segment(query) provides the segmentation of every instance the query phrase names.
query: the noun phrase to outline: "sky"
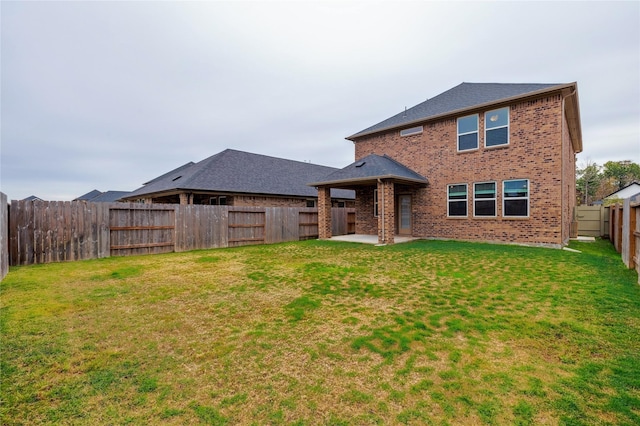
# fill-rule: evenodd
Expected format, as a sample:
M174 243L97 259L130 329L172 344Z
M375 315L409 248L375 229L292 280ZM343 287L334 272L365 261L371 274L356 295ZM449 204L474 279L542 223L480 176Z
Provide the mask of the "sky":
M94 189L132 191L154 178L188 162L198 162L227 148L341 168L354 161L353 143L344 138L464 82L521 83L578 83L584 151L578 155L578 166L609 161L631 160L640 164L640 2L446 2L420 1L223 2L77 1L1 1L0 6L0 189L11 200L35 195L46 200L72 200Z

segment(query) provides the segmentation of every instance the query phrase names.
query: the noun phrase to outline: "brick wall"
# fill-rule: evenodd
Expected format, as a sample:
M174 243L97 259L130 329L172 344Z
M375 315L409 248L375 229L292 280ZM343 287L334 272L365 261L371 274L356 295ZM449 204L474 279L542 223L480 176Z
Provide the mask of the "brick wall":
M426 124L422 134L401 138L398 129L381 134L362 137L355 142L355 160L370 154L386 154L425 176L430 181L427 188L415 190L413 198L413 235L432 238L445 238L550 245L560 246L565 239L563 221L568 222L567 213L573 208L570 200L574 181L575 159L566 134L563 139L562 96L557 95L510 105L509 146L484 148L484 110L479 110L479 148L473 151L457 152L457 122L454 117ZM528 218L502 218L502 182L510 179L529 179L529 204L530 214ZM495 181L497 190L497 216L493 218L473 218L473 182ZM468 184L468 217L460 219L447 217L447 184ZM368 189L364 188L357 192L357 232L369 230L368 212L372 210L371 205L360 199ZM562 168L564 138L564 156L569 166Z
M233 206L241 206L252 207L256 206L265 207L306 207L306 199L262 196L253 196L233 195Z

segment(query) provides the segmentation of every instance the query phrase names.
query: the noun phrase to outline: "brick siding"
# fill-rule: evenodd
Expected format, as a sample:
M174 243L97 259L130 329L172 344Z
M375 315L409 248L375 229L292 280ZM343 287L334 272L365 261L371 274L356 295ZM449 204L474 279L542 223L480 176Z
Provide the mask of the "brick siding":
M413 189L412 230L415 237L491 241L558 246L567 241L575 197L575 157L564 122L562 96L556 95L514 104L509 107L509 146L484 148L484 110L479 110L478 135L478 150L457 153L457 122L455 117L424 124L424 133L401 138L398 129L357 139L355 145L355 160L370 154L386 154L426 177L429 181L427 188ZM529 179L529 218L502 218L502 181L511 179ZM496 218L473 218L473 183L496 181ZM377 224L372 215L373 187L363 187L356 192L356 233L377 234ZM464 218L447 218L447 184L468 184L468 216Z

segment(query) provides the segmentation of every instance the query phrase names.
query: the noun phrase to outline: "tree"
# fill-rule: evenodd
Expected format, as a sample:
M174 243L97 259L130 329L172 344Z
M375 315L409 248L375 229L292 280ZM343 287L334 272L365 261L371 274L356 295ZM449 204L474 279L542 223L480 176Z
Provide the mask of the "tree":
M617 191L636 181L640 182L640 165L637 164L629 160L623 161L609 161L604 164L603 173L603 177L612 179L615 186Z
M588 160L583 168L577 170L578 179L576 181L576 188L582 202L587 205L591 203L602 180L602 176L600 170L600 166Z

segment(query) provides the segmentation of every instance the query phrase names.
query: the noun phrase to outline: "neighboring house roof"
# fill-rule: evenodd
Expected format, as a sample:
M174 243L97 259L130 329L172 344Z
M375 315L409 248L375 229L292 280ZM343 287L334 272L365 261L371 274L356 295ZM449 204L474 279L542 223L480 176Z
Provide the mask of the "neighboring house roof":
M382 156L371 154L351 164L324 177L322 181L307 184L311 186L322 186L326 185L337 186L348 186L375 182L379 179L392 179L398 182L426 185L428 182L426 178L386 155Z
M317 191L305 184L312 180L318 180L337 170L335 168L256 154L231 149L227 149L197 163L188 163L150 181L128 195L127 199L174 191L200 191L307 197L317 197ZM355 199L355 193L349 190L332 190L332 198Z
M28 197L23 199L23 201L43 201L42 199L34 195L32 195Z
M88 201L102 194L102 192L96 189L93 190L73 200L74 201Z
M174 176L183 170L184 170L196 164L193 162L189 162L185 164L162 175L155 178L148 182L143 183L143 185L147 185L165 178L170 175L174 175Z
M518 99L535 96L547 92L565 89L577 91L577 83L563 84L515 84L493 83L462 83L457 86L381 122L365 129L347 138L353 140L359 137L400 127L405 127L429 120L451 115L458 115L468 110L512 101ZM574 143L577 152L582 151L581 132L577 107L577 100L574 99L576 112L573 118L568 113L568 118L576 123L570 123L570 128L576 133L574 137L579 143Z
M107 191L102 193L89 201L93 202L115 202L120 200L126 196L131 193L128 191Z
M74 201L100 202L114 202L118 201L129 193L129 191L110 191L102 192L97 190L93 190L88 193L81 196L73 200Z
M628 185L608 195L603 199L625 199L630 197L634 195L640 191L640 184L636 182L633 182Z

